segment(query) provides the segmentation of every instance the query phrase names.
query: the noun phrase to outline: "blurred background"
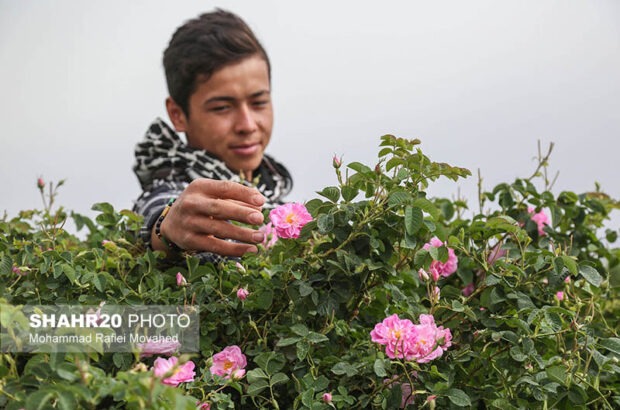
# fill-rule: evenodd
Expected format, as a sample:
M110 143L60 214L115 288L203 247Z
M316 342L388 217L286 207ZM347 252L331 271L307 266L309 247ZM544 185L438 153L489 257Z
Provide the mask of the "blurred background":
M0 173L1 210L13 216L20 210L42 207L35 180L66 180L56 203L92 217L91 204L110 201L116 208L131 208L141 189L132 171L134 147L157 115L167 120L164 104L167 93L161 57L174 30L188 19L218 7L237 13L253 28L271 57L275 127L268 152L289 167L296 181L289 201L306 201L316 196L315 191L336 182L331 163L334 153L346 162L376 163L380 135L388 133L422 140L422 150L434 160L471 169L473 176L460 182L439 181L428 189L431 196L466 197L471 209L477 210L477 174L480 169L484 188L530 175L536 167L537 145L556 144L550 163L550 173L560 172L553 191L571 190L578 193L594 190L596 181L611 197L620 198L618 157L620 145L620 2L612 0L580 1L547 0L393 1L337 1L287 2L274 0L200 1L109 0L104 2L60 0L19 1L0 0L0 114L1 124ZM618 229L620 222L617 211L608 227Z

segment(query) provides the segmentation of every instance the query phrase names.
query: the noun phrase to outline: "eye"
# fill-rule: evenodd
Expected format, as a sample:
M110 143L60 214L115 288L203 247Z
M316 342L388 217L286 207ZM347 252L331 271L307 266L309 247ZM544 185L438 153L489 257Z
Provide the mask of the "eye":
M228 105L217 105L210 108L209 107L209 111L216 112L223 112L229 109L231 107Z
M258 107L262 107L268 105L270 101L266 99L261 99L263 100L255 100L252 104L253 106Z

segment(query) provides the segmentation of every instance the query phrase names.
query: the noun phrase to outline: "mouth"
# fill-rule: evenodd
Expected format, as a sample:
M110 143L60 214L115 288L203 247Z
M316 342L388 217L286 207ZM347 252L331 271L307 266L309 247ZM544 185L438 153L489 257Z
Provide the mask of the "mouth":
M237 155L242 156L251 156L259 152L261 148L261 143L251 143L249 144L243 144L235 145L230 147L231 151Z

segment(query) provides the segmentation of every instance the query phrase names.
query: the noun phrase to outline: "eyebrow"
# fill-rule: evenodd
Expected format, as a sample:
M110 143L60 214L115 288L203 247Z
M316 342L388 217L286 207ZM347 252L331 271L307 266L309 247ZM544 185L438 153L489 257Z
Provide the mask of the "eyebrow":
M233 102L237 99L236 98L229 96L215 96L205 101L205 104L207 104L215 102ZM267 90L261 90L259 91L254 93L249 96L250 99L257 98L265 95L269 95L271 91Z

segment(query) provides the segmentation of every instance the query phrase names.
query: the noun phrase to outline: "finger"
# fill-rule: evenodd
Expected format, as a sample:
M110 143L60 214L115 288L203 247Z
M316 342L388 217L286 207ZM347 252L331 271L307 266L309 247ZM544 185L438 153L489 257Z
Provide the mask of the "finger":
M263 223L264 219L262 212L254 207L245 206L235 201L220 199L209 198L204 196L194 196L188 198L184 198L178 205L180 211L186 214L222 220L232 220L249 224L256 225Z
M210 235L223 239L231 239L239 242L252 243L261 243L264 239L264 234L259 231L235 225L228 222L215 219L204 218L196 228L198 232L199 236Z
M207 196L214 198L237 200L252 206L262 206L265 202L264 196L255 188L245 186L235 182L215 180L205 178L201 178L194 181L189 185L193 185Z
M256 253L258 250L256 246L248 244L226 241L210 235L204 235L197 239L197 243L195 248L225 256L240 257L247 253Z

